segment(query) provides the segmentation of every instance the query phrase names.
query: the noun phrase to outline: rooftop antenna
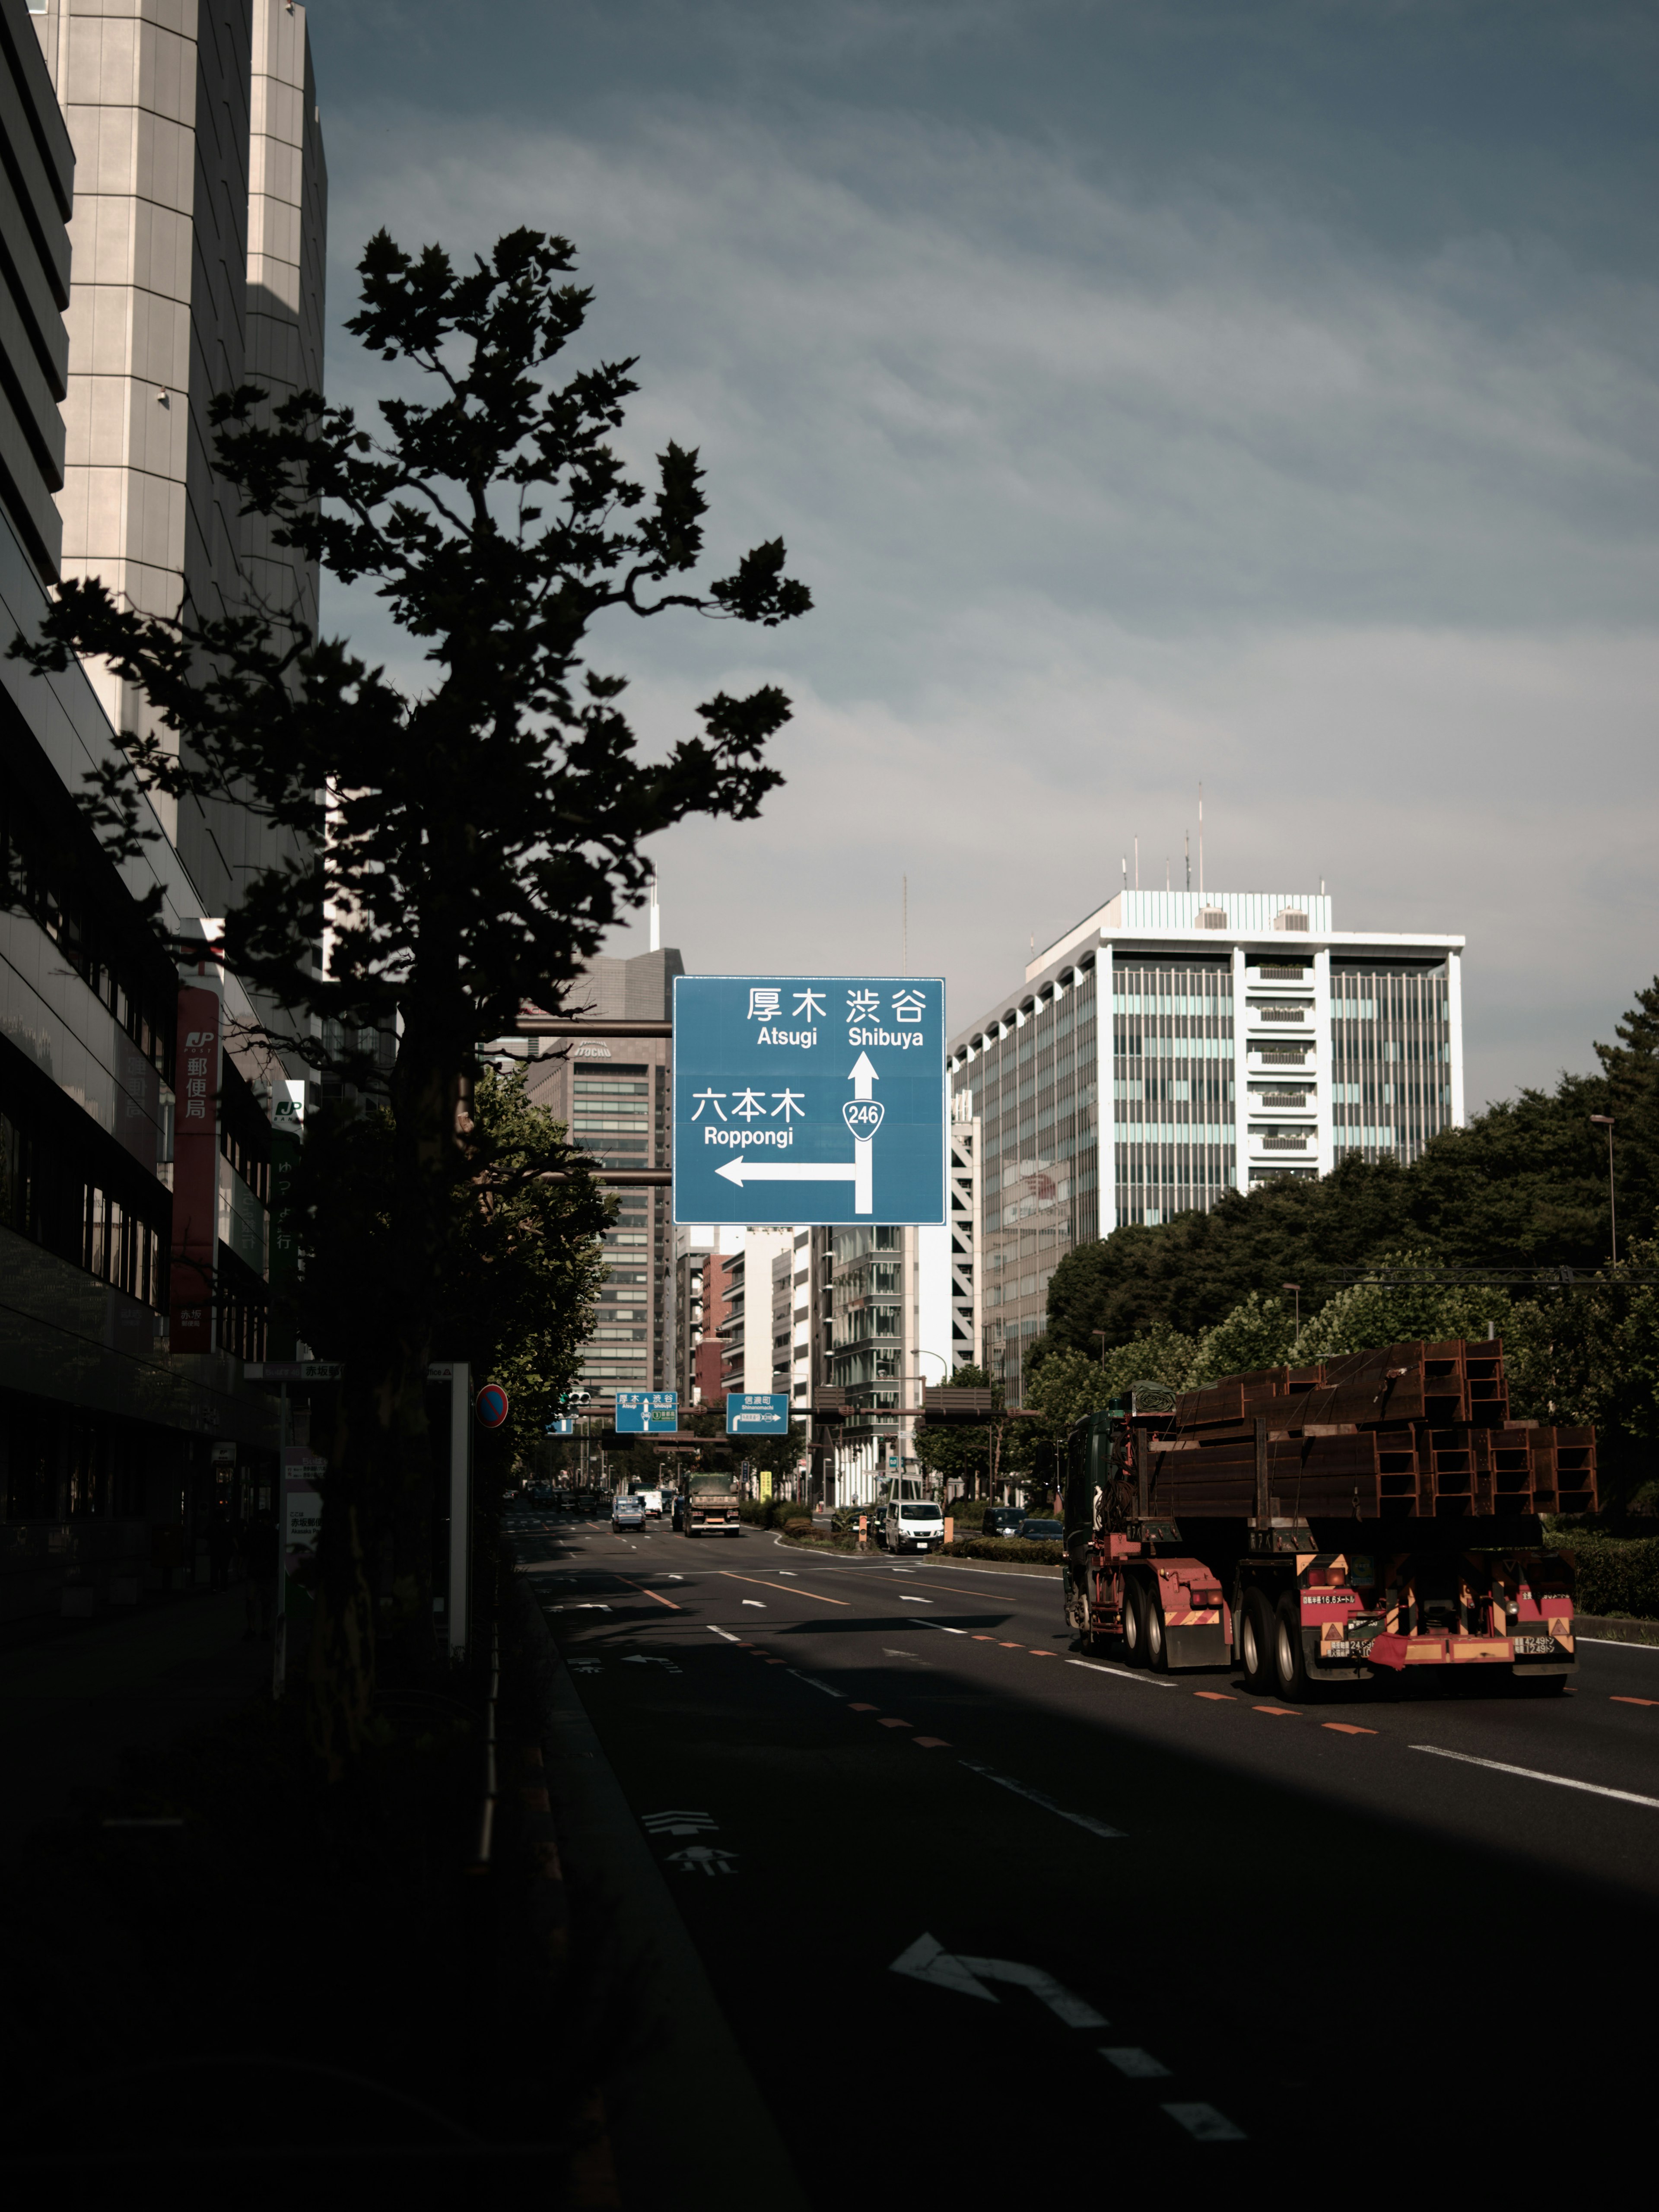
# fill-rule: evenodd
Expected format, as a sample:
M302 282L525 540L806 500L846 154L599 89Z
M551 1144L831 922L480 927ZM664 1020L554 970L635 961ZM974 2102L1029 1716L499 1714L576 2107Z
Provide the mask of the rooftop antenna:
M908 976L908 872L902 876L902 975Z
M1122 890L1127 890L1128 884L1128 864L1127 856L1123 856L1121 860L1121 864L1122 881Z
M1166 855L1166 894L1172 890L1172 862L1170 856Z
M1190 830L1183 835L1186 890L1190 894L1192 885L1191 843L1191 834Z
M649 920L649 949L653 953L661 950L660 915L657 875L653 870L650 881Z
M1134 887L1138 892L1139 888L1139 838L1137 834L1133 840L1134 867Z
M1199 786L1198 811L1199 879L1200 901L1205 896L1203 828L1203 787L1201 781Z

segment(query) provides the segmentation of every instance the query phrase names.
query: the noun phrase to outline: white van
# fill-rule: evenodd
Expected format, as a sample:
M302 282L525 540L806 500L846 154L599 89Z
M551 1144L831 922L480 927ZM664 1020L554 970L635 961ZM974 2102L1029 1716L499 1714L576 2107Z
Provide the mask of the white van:
M878 1528L878 1540L889 1552L916 1551L927 1553L941 1549L944 1540L944 1516L938 1504L907 1499L888 1501Z
M633 1494L640 1498L648 1517L661 1517L663 1510L662 1493L660 1488L635 1489Z

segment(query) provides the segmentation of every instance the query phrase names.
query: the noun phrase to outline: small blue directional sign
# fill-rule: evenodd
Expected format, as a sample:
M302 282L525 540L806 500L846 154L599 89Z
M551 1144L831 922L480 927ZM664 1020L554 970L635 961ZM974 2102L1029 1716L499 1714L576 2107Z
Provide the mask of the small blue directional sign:
M576 1425L573 1418L558 1417L544 1425L544 1434L550 1437L574 1435Z
M789 1400L787 1394L754 1393L730 1393L725 1397L726 1433L730 1435L776 1434L787 1435L789 1425Z
M678 1429L678 1392L644 1392L617 1390L615 1398L615 1428L618 1433L674 1433Z
M735 1225L781 1224L939 1225L945 1218L946 1116L944 981L937 978L679 975L674 981L673 1217L676 1223Z

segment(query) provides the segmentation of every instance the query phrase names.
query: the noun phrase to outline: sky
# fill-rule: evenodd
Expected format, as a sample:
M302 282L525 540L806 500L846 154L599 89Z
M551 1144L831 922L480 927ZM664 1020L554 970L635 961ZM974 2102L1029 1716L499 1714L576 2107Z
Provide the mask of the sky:
M1469 1107L1582 1068L1659 963L1654 843L1659 668L1659 295L1654 258L1659 13L1607 0L613 0L462 6L427 0L315 0L308 12L330 173L330 396L369 408L388 374L342 331L370 232L466 252L520 223L572 238L595 296L585 357L640 356L623 451L642 467L670 436L702 453L717 574L750 544L781 534L817 608L780 630L617 615L591 636L594 664L619 673L647 751L688 732L710 690L780 683L795 706L772 756L787 780L754 824L689 823L656 842L665 935L692 969L939 973L956 1030L1016 986L1028 956L1112 895L1138 837L1142 884L1177 883L1203 785L1206 889L1329 888L1338 927L1463 933ZM324 623L417 678L374 601L329 586ZM642 921L605 949L644 950Z

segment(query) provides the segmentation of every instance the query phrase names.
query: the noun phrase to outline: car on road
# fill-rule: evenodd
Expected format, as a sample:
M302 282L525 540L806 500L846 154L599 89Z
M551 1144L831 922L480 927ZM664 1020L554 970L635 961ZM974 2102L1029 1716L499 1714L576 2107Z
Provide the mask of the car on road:
M1063 1524L1059 1519L1040 1518L1029 1518L1023 1522L1018 1532L1019 1536L1024 1540L1060 1542L1063 1538Z
M903 1499L888 1501L879 1528L879 1540L884 1548L895 1553L908 1551L932 1552L941 1548L945 1536L942 1510L935 1504Z
M981 1533L987 1537L1019 1536L1026 1516L1023 1509L1002 1507L987 1507L981 1526Z
M612 1502L611 1523L614 1532L626 1528L644 1528L647 1519L646 1509L641 1498L635 1494L618 1494Z

